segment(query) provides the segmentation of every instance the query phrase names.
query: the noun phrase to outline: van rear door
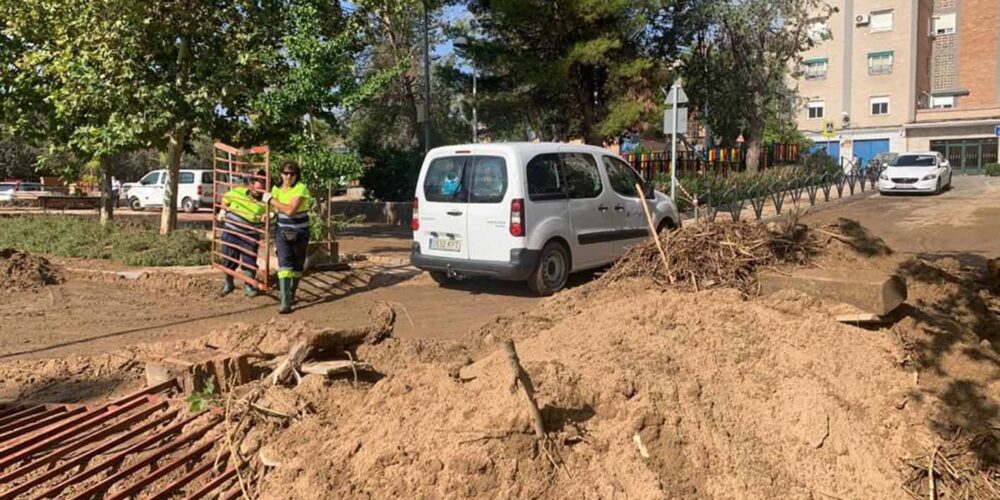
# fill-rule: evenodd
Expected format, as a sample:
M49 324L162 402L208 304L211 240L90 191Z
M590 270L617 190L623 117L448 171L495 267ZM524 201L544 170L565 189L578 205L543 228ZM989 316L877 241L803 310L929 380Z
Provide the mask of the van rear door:
M469 246L469 258L473 260L503 262L510 261L510 249L523 247L525 238L521 236L513 236L510 229L511 203L513 196L507 196L508 186L513 184L511 177L515 173L508 170L508 161L502 156L480 155L470 158L466 168L466 175L469 180L467 215L467 227Z
M414 240L420 244L421 253L432 256L457 259L469 259L469 250L467 232L468 190L463 186L467 182L466 167L473 155L459 155L433 158L424 170L422 179L418 187L417 206L419 226L414 232Z

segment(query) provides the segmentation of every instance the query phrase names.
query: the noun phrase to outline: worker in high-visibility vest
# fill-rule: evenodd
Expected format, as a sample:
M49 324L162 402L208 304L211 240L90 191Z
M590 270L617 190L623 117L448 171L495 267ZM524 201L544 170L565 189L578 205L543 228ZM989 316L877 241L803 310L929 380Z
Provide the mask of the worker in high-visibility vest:
M222 253L226 258L221 259L223 266L235 272L239 271L249 280L244 286L244 296L257 296L257 289L248 282L256 280L257 256L260 240L263 235L264 219L267 215L267 208L263 198L266 194L265 189L266 173L262 170L256 173L248 186L234 187L225 193L222 200L224 210L220 212ZM232 274L226 273L221 294L225 295L234 291L234 280Z
M299 282L302 276L310 235L310 218L309 213L313 200L308 188L302 180L299 165L293 161L285 161L280 164L281 184L273 187L270 194L264 194L264 201L277 211L277 219L275 238L278 261L278 275L280 299L279 313L284 314L291 312Z

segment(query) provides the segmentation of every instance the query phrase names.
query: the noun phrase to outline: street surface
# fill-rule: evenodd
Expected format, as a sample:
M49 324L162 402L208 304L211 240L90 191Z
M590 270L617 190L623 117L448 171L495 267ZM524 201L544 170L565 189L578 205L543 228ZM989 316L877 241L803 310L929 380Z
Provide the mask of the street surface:
M0 360L23 358L48 358L103 352L135 343L196 337L237 322L262 322L278 316L274 297L243 298L238 291L223 299L214 298L217 278L212 273L193 283L186 278L154 278L133 282L108 276L107 280L75 278L63 285L35 293L11 293L0 304ZM538 301L523 284L475 280L453 288L440 288L427 276L405 265L409 234L406 229L370 226L346 230L341 241L341 253L366 253L387 260L381 264L391 277L372 281L350 279L343 273L315 273L306 278L302 294L306 302L288 318L309 321L321 327L342 328L367 324L367 309L376 301L388 301L400 311L395 335L404 338L443 339L458 338L499 314L531 308ZM1000 178L954 177L955 188L940 196L875 196L819 211L802 219L811 226L844 217L857 219L899 252L928 258L954 257L968 264L982 265L986 258L1000 255ZM591 272L571 278L571 286L586 282L594 277ZM66 266L108 269L83 262L67 262Z

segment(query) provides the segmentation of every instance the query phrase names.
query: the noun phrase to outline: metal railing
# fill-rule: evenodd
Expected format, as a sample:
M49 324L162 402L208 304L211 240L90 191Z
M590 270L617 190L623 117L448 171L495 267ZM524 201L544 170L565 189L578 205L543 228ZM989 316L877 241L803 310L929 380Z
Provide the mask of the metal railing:
M697 173L713 173L726 176L746 169L746 145L735 148L713 148L703 151L677 151L677 177ZM631 164L645 179L653 179L659 174L669 173L671 165L670 151L625 154L623 158ZM762 171L777 165L789 164L798 162L800 153L798 144L771 144L763 146L760 154L759 169Z
M212 230L212 266L229 275L260 290L268 290L270 286L270 217L265 216L263 227L242 224L228 219L221 224L217 217L213 217ZM268 146L258 146L246 149L239 149L217 142L214 146L213 163L213 213L217 214L224 209L222 202L225 192L230 189L248 184L256 180L263 180L266 192L270 192L271 185L270 172L270 154ZM232 248L253 256L255 265L248 265L223 253L222 248ZM251 243L258 243L258 252L253 252L246 248L235 245L222 240L224 233ZM256 277L252 279L237 271L243 267L251 269ZM225 266L227 262L236 264L236 271ZM227 224L238 227L241 231L226 228ZM265 175L261 176L254 174L258 170L263 170ZM262 259L264 265L258 265Z
M828 202L835 196L839 199L877 189L877 182L885 167L874 167L862 168L847 160L837 172L818 172L810 174L771 179L762 176L762 181L731 186L721 189L713 189L703 193L690 193L693 199L685 200L687 205L694 207L690 211L694 217L703 218L714 222L720 211L728 213L733 221L740 221L745 206L750 205L755 220L761 220L768 205L774 208L775 215L780 215L784 209L786 199L790 199L793 204L798 206L804 196L811 206L819 202L822 195L822 202Z

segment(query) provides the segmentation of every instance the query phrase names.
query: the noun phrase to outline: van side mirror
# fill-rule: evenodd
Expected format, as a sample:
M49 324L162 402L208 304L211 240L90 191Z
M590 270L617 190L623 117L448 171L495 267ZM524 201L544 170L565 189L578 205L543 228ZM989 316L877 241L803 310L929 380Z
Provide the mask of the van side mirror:
M645 193L645 197L649 200L655 199L655 184L653 180L649 180L644 183Z

